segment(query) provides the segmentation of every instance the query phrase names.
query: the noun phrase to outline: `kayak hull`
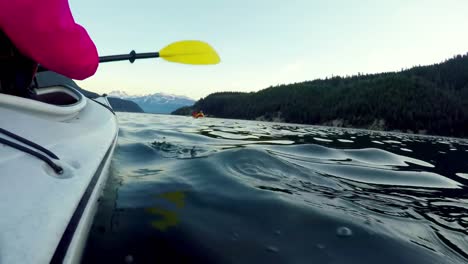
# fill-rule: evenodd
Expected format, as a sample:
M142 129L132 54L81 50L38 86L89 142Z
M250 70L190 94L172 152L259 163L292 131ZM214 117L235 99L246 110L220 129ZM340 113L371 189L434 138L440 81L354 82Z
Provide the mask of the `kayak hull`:
M64 169L62 174L57 173L43 161L34 156L14 148L0 144L0 210L3 214L0 218L0 263L41 263L58 262L72 263L79 262L96 209L98 200L107 178L110 164L118 133L117 119L110 108L106 98L88 99L79 94L75 96L76 102L69 105L59 106L42 103L23 98L13 98L0 93L0 127L10 132L27 139L53 152L59 159L53 161ZM15 141L15 140L0 133L0 137L6 140ZM62 88L53 87L50 91L56 93ZM64 88L76 93L72 88ZM20 143L28 148L30 146ZM12 98L16 103L11 103Z
M95 214L96 214L99 203L99 199L101 196L109 175L109 171L112 158L116 143L114 143L109 150L106 160L103 160L102 167L96 173L94 177L97 177L96 184L94 187L92 182L88 188L92 188L93 190L85 207L81 216L79 222L74 231L72 238L68 247L64 252L66 252L63 263L80 263L81 257L85 248L89 232L91 228ZM74 223L68 225L73 231Z

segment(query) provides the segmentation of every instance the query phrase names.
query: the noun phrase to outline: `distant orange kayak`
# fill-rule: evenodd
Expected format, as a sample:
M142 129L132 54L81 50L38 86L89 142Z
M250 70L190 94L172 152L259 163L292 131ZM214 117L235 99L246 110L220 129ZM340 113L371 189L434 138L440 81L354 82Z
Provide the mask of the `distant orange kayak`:
M193 118L203 118L205 116L203 112L193 112L192 115Z

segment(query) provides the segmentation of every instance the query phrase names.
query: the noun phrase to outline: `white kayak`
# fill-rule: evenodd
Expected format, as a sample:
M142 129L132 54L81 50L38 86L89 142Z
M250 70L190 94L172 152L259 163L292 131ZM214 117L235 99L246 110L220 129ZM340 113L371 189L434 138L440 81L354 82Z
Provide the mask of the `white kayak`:
M38 89L38 99L34 100L4 94L0 95L0 263L79 263L103 187L107 178L110 162L117 138L118 128L116 118L106 98L100 97L93 100L86 98L79 91L67 86L56 86Z

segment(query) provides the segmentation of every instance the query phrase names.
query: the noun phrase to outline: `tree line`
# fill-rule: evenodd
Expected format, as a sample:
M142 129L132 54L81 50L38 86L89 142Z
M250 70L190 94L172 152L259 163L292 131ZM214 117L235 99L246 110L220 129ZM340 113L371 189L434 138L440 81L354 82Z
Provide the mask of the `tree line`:
M193 106L177 109L173 114L187 115L194 111L202 110L209 115L222 118L251 119L271 120L278 118L283 121L291 123L336 125L348 127L385 129L449 136L468 136L468 54L456 56L441 63L427 66L420 66L398 72L358 75L346 77L337 77L274 86L252 93L228 92L214 93L197 101Z

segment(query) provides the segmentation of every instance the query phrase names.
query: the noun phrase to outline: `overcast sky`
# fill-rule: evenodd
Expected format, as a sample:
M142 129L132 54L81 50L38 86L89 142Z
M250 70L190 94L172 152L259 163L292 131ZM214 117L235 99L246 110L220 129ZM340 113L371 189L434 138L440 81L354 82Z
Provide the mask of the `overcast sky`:
M139 52L157 51L171 42L188 39L198 39L208 42L218 51L222 60L221 64L213 66L190 66L170 63L159 60L147 60L137 61L133 64L126 62L101 64L96 75L78 84L84 88L101 93L119 90L132 94L161 92L188 96L197 99L217 91L255 91L277 84L298 82L335 75L347 75L398 70L416 65L432 64L468 51L468 0L361 0L357 1L343 0L193 0L173 0L169 1L147 0L118 1L113 0L69 0L76 21L86 28L97 46L100 55L127 53L133 49Z

